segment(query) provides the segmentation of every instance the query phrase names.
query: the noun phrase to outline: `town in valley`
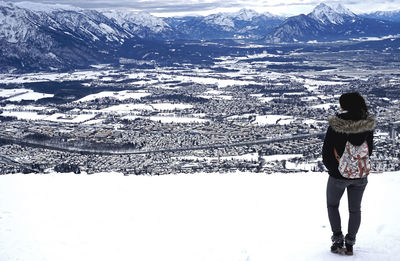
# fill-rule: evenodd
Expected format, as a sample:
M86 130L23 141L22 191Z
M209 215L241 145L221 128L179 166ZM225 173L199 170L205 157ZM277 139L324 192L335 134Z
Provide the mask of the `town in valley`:
M347 49L345 44L314 44L242 45L229 46L229 51L223 56L211 57L199 52L199 63L174 63L161 65L154 61L127 59L120 59L119 64L98 64L89 69L73 70L62 72L50 72L0 75L0 174L24 173L74 172L79 173L119 172L126 175L135 174L160 175L174 173L217 172L222 173L245 171L270 174L311 171L320 172L325 170L322 162L321 151L328 118L340 112L338 101L341 93L358 90L366 99L371 113L377 120L374 143L373 172L400 170L400 148L399 144L400 56L399 50ZM226 47L229 43L199 41L191 44L206 52L214 45Z

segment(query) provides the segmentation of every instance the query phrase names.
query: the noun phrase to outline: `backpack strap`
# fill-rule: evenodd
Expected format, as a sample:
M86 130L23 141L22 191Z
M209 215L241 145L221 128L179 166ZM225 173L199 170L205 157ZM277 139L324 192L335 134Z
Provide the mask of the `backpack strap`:
M340 162L340 157L337 152L337 151L335 147L333 149L334 155L338 162Z
M336 148L334 146L333 151L334 149L334 155L338 162L340 162L340 157L338 153L337 152ZM347 144L349 136L350 135L346 133L346 144Z

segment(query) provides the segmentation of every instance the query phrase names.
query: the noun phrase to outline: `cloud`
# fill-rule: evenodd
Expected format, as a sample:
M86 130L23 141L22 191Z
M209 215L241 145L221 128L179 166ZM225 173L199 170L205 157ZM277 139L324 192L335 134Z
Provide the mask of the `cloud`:
M247 8L254 9L260 12L269 11L273 13L284 13L297 14L310 12L315 6L322 2L328 3L340 3L346 6L356 13L368 11L398 9L400 6L400 0L344 0L342 1L336 0L257 0L248 1L242 0L232 0L228 1L214 0L93 0L89 1L75 0L38 0L34 2L50 4L65 4L85 8L101 9L112 8L126 8L145 11L152 13L187 13L216 12L219 10L237 10L241 8ZM9 2L21 2L21 0L5 0Z
M210 10L222 7L227 8L237 7L241 4L236 3L239 1L224 2L222 1L206 1L202 0L198 1L190 0L157 0L150 1L136 0L94 0L90 1L72 0L40 0L36 2L47 4L63 4L75 6L83 8L129 8L134 9L155 12L153 11L162 12L174 12L193 11L197 11ZM5 0L8 2L22 2L19 0Z

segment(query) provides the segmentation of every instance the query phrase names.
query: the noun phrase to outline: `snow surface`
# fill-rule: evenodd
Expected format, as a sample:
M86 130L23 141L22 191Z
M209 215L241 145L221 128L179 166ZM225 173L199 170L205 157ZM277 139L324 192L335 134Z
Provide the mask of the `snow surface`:
M122 118L124 119L133 120L141 118L142 119L150 119L148 120L164 123L203 123L209 121L209 120L196 117L177 116L174 114L163 114L156 116L152 116L148 117L144 116L141 116L131 115L136 113L129 113L131 114L123 117Z
M49 81L56 82L54 81L83 80L90 80L99 79L105 75L112 75L113 72L109 70L99 71L95 71L81 70L83 71L78 71L71 73L38 73L16 74L0 74L0 83L7 84L13 83L15 84L31 82L36 82Z
M303 157L303 155L301 154L277 154L273 155L263 156L263 159L267 162L274 161L289 160L295 158Z
M310 106L315 109L322 109L327 110L332 107L339 108L340 106L338 104L334 103L325 103L327 104L322 104Z
M149 111L160 110L160 111L165 110L183 110L188 109L193 107L193 105L187 104L179 104L165 103L161 103L157 104L156 103L152 104L121 104L108 107L109 108L102 109L96 112L110 112L117 113L121 114L132 113L132 111L138 111L145 110Z
M39 99L48 97L52 97L55 95L51 94L48 94L36 92L32 90L28 89L20 88L22 89L0 89L0 97L6 97L4 98L10 97L6 100L12 101L31 100L35 100L35 101Z
M232 100L233 98L233 96L229 95L216 95L210 94L212 95L200 95L197 97L209 99L211 98L213 99L228 100Z
M45 114L41 114L37 113L41 110L37 110L35 111L33 107L32 109L24 111L14 111L12 110L8 111L4 110L0 115L5 116L11 116L19 118L17 119L28 120L40 120L56 122L76 123L80 123L88 121L96 116L95 114L88 114L70 115L62 113L55 113L49 116L50 115Z
M85 102L94 100L98 98L102 98L109 97L114 98L119 100L134 99L140 99L147 96L151 95L151 93L149 93L141 91L136 92L128 91L114 91L116 92L110 91L105 91L94 94L91 94L84 97L76 101L77 102Z
M250 154L246 154L238 156L232 156L212 157L204 157L190 156L178 157L178 159L183 160L183 159L192 160L202 160L210 162L213 161L234 160L253 161L257 161L258 159L258 153L248 153Z
M346 84L346 82L340 81L328 81L316 80L302 77L302 78L293 75L289 76L295 81L302 83L303 83L305 88L307 88L307 90L312 91L316 90L319 86L323 86L340 85Z
M177 159L182 160L186 159L195 161L198 160L202 160L210 162L213 161L235 160L252 161L258 161L259 158L258 153L249 153L243 155L237 156L233 156L211 157L205 157L191 156L177 157ZM266 162L270 162L286 160L289 164L289 160L295 158L301 158L304 156L301 154L277 154L273 155L263 156L262 157Z
M54 94L49 94L41 93L30 90L29 90L26 92L8 99L6 100L11 101L17 101L28 100L32 100L36 101L43 98L49 98L54 97Z
M31 90L22 88L20 89L0 89L0 97L8 97L20 95L24 93L28 92Z
M152 104L152 108L153 107L157 110L181 110L188 109L193 107L193 105L187 104L178 104L164 103L161 103L157 104Z
M244 85L257 84L256 82L252 81L246 81L230 79L223 79L207 77L206 77L184 76L180 75L172 77L169 75L165 75L165 76L170 78L173 80L175 80L183 82L190 82L202 84L218 85L219 88L222 88L230 86L239 85Z
M275 98L273 97L258 97L258 99L262 102L267 103L273 100Z
M254 123L256 123L260 125L273 125L277 124L282 125L286 125L291 124L291 123L296 120L291 116L279 115L261 115L263 116L257 115L255 120Z
M151 105L145 104L120 104L118 105L110 106L110 107L103 109L99 110L99 112L112 112L117 114L121 114L132 113L132 111L139 111L144 110L153 111L154 109Z
M0 261L18 260L41 261L131 260L150 261L254 261L277 260L332 260L395 261L400 255L400 210L398 206L400 173L371 174L363 201L363 219L354 250L356 255L349 257L338 256L329 252L331 234L325 204L325 192L328 175L324 173L302 174L260 174L240 173L223 175L211 174L151 176L125 176L115 173L88 175L61 174L39 175L24 175L20 174L0 176ZM347 226L347 206L345 193L341 207L343 227Z
M62 122L77 123L81 123L89 120L95 117L95 115L89 114L69 115L68 115L61 113L55 113L50 116L43 118L42 120L57 122Z
M176 117L168 116L170 117L164 116L152 116L147 118L153 121L159 121L163 123L195 123L193 122L199 123L203 123L209 121L206 119L202 119L194 117ZM145 118L147 117L143 117L141 118Z
M349 40L358 41L377 41L381 40L390 39L393 41L397 38L400 38L400 35L398 34L396 35L390 35L379 37L371 36L373 37L366 37L352 38Z
M0 113L1 116L8 116L17 117L18 119L27 120L42 120L48 116L46 115L40 114L39 115L37 111L3 111L1 115Z

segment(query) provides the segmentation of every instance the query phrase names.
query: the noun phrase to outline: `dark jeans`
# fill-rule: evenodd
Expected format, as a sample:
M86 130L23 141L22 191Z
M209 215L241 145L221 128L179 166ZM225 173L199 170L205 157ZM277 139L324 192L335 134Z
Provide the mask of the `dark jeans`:
M358 231L361 221L361 204L363 193L368 182L367 178L359 179L348 180L344 179L336 179L330 176L328 181L327 188L327 203L329 219L332 231L335 235L342 234L341 224L341 220L339 210L339 206L341 198L346 188L347 190L349 213L348 234L345 238L355 242L356 235Z

